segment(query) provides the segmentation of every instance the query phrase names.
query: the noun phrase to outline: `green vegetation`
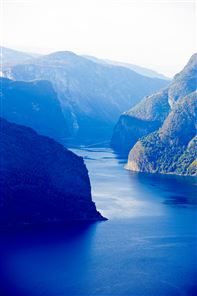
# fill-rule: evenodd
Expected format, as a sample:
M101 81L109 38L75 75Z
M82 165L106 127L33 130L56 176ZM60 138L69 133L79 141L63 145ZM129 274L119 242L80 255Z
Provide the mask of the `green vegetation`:
M183 98L178 101L173 109L164 122L164 123L160 129L139 140L129 154L128 167L133 168L137 167L139 171L163 173L171 173L183 175L197 175L197 167L196 163L197 153L196 122L197 114L197 93L195 92ZM129 165L130 162L133 165Z
M167 90L167 100L165 96L166 91L161 92L152 96L147 97L139 104L128 112L129 115L151 120L161 118L161 125L153 132L141 137L130 151L127 168L133 170L156 173L170 173L184 175L197 175L197 139L196 135L197 117L197 94L196 90L197 86L196 82L197 76L197 56L195 53L191 58L185 68L178 74L175 77ZM165 103L166 99L170 106L171 111L168 114L162 124L163 116L167 111Z

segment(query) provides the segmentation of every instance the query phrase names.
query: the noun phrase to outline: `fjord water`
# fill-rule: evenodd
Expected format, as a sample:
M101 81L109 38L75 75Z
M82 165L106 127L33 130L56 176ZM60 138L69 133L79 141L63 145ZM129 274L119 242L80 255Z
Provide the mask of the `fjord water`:
M92 224L48 229L15 231L11 233L1 234L0 265L2 295L36 296L40 295L53 296L121 296L154 296L195 295L197 287L196 282L197 272L196 268L197 234L196 230L197 208L196 189L197 179L190 177L181 177L169 175L155 175L129 172L123 169L125 160L118 157L109 149L84 149L72 149L79 155L83 156L89 171L92 187L93 198L99 211L110 220Z

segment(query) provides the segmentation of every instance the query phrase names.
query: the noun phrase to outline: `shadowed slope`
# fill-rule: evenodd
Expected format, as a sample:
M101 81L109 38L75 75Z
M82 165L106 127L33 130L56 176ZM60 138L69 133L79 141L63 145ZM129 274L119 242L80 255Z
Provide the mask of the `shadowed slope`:
M0 225L36 224L51 223L64 223L72 221L90 221L103 220L103 217L96 210L95 205L92 201L90 183L87 170L81 157L79 157L65 148L60 144L49 138L39 135L31 129L23 126L11 123L3 119L0 119L0 214Z

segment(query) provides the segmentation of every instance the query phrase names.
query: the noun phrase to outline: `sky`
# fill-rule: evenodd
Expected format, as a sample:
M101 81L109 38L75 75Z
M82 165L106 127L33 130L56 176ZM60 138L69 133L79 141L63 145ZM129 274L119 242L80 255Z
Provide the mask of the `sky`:
M196 17L197 19L196 0L144 0L1 0L1 30L0 35L1 41L1 45L15 49L32 52L45 53L49 53L54 51L69 50L79 54L86 54L108 59L140 65L157 71L170 77L182 69L187 62L190 56L196 51L197 45L196 34L197 30Z

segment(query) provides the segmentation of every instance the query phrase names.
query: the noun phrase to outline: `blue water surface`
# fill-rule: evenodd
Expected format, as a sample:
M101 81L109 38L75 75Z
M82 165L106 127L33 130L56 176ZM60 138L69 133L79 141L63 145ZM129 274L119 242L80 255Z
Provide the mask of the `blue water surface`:
M197 287L196 281L197 275L197 202L196 191L197 179L190 177L181 177L169 175L155 175L129 172L123 169L125 160L118 157L109 149L73 149L77 154L83 156L88 168L92 186L93 199L96 203L98 210L110 220L91 224L84 224L48 229L39 229L17 230L0 234L0 255L1 259L0 270L0 295L27 296L123 296L176 296L191 296L196 295Z

